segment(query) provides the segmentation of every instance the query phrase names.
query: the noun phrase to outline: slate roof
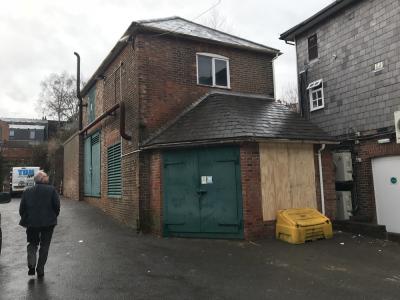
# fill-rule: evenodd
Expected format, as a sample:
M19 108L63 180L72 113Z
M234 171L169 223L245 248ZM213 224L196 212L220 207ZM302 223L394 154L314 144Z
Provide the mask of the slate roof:
M184 144L190 142L196 143L223 140L262 140L266 139L283 140L291 140L317 142L334 143L334 139L315 125L301 117L298 113L291 111L283 105L278 103L274 99L229 93L214 93L208 95L180 116L171 124L143 143L143 148L155 148L172 144Z
M185 19L177 16L169 18L137 21L137 23L145 27L160 30L164 32L169 32L180 35L183 35L210 40L217 42L239 47L246 47L254 50L258 50L275 54L280 53L280 51L276 49L260 44L211 28Z
M129 37L134 36L139 32L149 32L155 35L162 35L179 36L183 38L195 39L210 43L215 43L225 45L232 47L239 48L266 53L273 55L279 55L282 53L277 49L260 44L226 33L198 24L180 17L175 16L167 18L148 20L134 21L125 32L95 72L81 91L82 97L86 95L95 82L97 77L102 74L122 50L127 44L127 40L121 39L124 37Z

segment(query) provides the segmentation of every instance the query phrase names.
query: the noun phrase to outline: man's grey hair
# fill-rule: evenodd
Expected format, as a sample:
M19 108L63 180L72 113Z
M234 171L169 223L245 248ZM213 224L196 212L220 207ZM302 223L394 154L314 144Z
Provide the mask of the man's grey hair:
M43 179L48 176L47 175L45 172L41 171L39 171L34 177L35 184L36 183L43 183Z

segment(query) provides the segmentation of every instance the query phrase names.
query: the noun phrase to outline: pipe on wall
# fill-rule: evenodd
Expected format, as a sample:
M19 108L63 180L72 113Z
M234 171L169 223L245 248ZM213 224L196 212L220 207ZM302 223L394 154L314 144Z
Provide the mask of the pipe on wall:
M80 55L76 52L74 52L74 54L77 58L77 73L76 77L77 87L76 95L79 101L78 105L79 111L78 121L79 123L79 129L81 132L83 124L82 118L83 119L82 107L83 107L82 99L80 91Z
M322 151L325 149L326 145L327 144L322 144L320 149L318 151L318 155L319 173L320 184L321 200L321 206L322 214L325 215L325 208L324 189L323 182L322 163Z

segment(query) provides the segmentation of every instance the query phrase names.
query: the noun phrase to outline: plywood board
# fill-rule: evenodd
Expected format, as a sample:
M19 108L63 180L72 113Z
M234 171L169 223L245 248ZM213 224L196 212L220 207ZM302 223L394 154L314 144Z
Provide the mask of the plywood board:
M266 221L276 219L276 210L297 207L316 207L315 173L313 145L309 144L283 143L260 143L260 159L261 179L262 199L263 219Z
M292 208L302 208L306 207L311 208L317 208L316 200L315 177L314 155L313 150L313 144L292 144L288 146L289 175L290 195L292 203Z

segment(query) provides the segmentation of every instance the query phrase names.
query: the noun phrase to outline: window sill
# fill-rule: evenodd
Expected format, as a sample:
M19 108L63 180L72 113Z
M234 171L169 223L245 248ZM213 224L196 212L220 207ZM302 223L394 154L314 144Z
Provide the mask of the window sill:
M319 62L319 58L314 58L316 59L309 60L308 64L311 65L312 65Z
M310 109L310 112L312 112L320 110L324 108L324 106L320 106L322 107L318 107L316 108Z
M108 198L119 199L123 198L122 197L122 195L107 195Z
M197 83L198 86L200 86L212 88L217 88L222 89L231 90L231 87L227 87L214 85L209 85Z

